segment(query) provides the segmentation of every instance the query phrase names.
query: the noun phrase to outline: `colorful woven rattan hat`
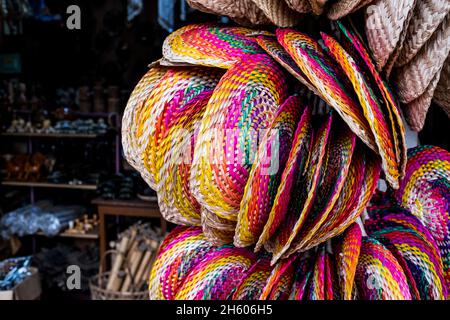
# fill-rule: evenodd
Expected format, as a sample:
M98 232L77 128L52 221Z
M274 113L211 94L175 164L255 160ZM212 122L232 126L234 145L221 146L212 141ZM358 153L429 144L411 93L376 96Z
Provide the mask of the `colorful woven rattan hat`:
M265 225L274 202L283 171L291 149L296 127L302 113L301 104L301 99L297 96L291 96L281 106L267 132L261 137L258 150L246 185L240 206L237 223L236 232L234 239L235 246L242 247L248 246L256 243Z
M299 66L302 71L328 104L336 110L353 131L356 134L373 150L378 151L374 138L369 125L359 105L353 97L352 90L346 78L339 69L337 65L321 50L317 42L313 39L299 32L288 29L277 29L277 37L279 42L291 56Z
M359 298L365 300L408 300L412 299L407 280L402 268L395 257L386 247L376 240L371 238L364 238L363 240L359 259L356 272L355 282L358 292Z
M307 285L306 294L306 300L326 300L326 285L325 281L326 267L325 263L327 252L326 254L325 246L320 246L317 251L313 268L312 274Z
M297 266L295 268L294 275L294 279L290 296L289 297L290 300L303 300L305 297L306 288L313 271L314 264L313 263L314 261L309 253L306 253L299 257L296 261Z
M254 38L247 36L268 33L240 27L222 27L206 24L193 24L182 28L174 32L167 37L163 45L163 55L166 60L173 63L188 63L196 65L201 65L224 68L228 69L242 58L263 52Z
M301 118L296 130L288 159L286 163L273 205L267 219L262 232L254 250L258 251L272 236L285 218L288 211L288 207L290 202L291 194L295 192L295 180L298 175L302 175L306 169L310 152L312 147L311 109L308 105L304 110Z
M257 300L261 296L262 292L266 285L268 279L272 272L273 268L270 264L270 259L266 256L261 258L251 267L243 278L241 282L237 287L235 292L233 295L233 300Z
M285 300L289 297L291 290L294 278L295 265L295 261L297 257L291 257L291 258L283 260L277 263L273 269L259 298L259 300Z
M270 57L264 54L251 56L227 71L217 86L209 102L201 124L196 143L190 181L191 191L202 206L224 219L236 220L245 187L257 148L257 136L265 129L269 128L281 104L287 97L287 88L282 70Z

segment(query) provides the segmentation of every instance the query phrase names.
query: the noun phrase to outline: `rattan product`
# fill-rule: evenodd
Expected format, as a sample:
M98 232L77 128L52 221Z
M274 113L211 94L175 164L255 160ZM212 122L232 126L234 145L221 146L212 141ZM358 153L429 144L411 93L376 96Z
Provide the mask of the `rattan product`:
M285 0L285 1L290 8L298 12L303 13L308 13L312 11L311 4L310 6L309 0Z
M336 20L341 18L351 13L356 11L365 6L369 5L373 0L339 0L334 2L333 2L330 7L327 11L327 15L329 19Z
M323 13L326 3L327 5L328 0L309 0L313 13L317 15L321 15Z
M287 85L282 71L274 60L265 54L251 56L227 71L217 86L209 102L200 127L195 148L193 165L191 169L190 186L191 191L202 206L224 219L236 221L245 186L248 178L257 148L257 137L263 130L268 128L281 104L287 97Z
M320 96L315 88L309 81L295 62L291 57L277 41L275 37L269 36L259 36L257 39L258 44L271 56L279 63L290 73L298 80L310 90L316 94Z
M411 300L411 295L408 285L407 279L400 265L394 256L386 247L376 240L371 238L364 238L363 240L359 259L356 272L355 282L358 292L359 298L365 300Z
M406 33L406 37L395 66L400 67L408 63L420 50L430 38L450 11L450 1L434 0L427 0L425 1L417 1L413 16L408 26Z
M292 258L282 260L276 264L272 271L260 296L258 300L285 300L289 297L293 283L294 278L295 266L296 256L290 257Z
M270 275L273 269L273 268L270 264L270 259L266 256L261 258L251 267L243 278L242 282L238 285L234 294L233 295L233 300L256 300L260 297Z
M298 23L300 15L295 11L291 10L285 2L281 0L252 0L276 26L283 27L290 27L294 26Z
M265 134L261 136L259 146L244 192L241 203L237 221L236 233L234 239L234 245L240 247L244 247L255 244L259 237L265 225L277 194L277 190L280 183L282 174L291 149L296 128L302 113L302 108L301 99L297 96L290 96L283 104L278 111L272 123Z
M219 246L233 243L233 239L235 234L236 223L237 222L221 218L215 214L211 212L205 208L201 208L201 213L202 227L206 238L214 245Z
M394 81L397 87L397 91L400 101L407 104L422 95L438 72L442 69L443 65L449 54L450 50L450 15L448 15L433 34L427 42L410 62L402 67L397 69Z
M178 30L169 35L164 42L163 47L163 55L166 60L173 63L188 63L196 65L201 65L224 68L228 69L243 58L263 52L254 38L248 36L268 33L241 27L222 27L206 24L192 24Z
M385 0L377 0L365 8L365 30L369 46L374 56L376 65L379 71L383 71L382 70L395 62L396 50L400 49L403 43L403 39L406 33L406 28L412 15L416 0L401 0L397 1Z
M280 225L276 229L269 225L274 232L272 236L264 245L267 251L273 254L272 262L275 262L289 249L292 242L300 229L303 225L314 203L316 196L327 149L327 144L330 138L330 133L333 116L330 114L313 134L314 140L306 167L303 169L301 174L296 174L293 181L292 190L291 194L285 203L287 208L283 205L279 210L281 211L274 217L281 223L276 221L275 226ZM286 215L281 214L287 209Z
M325 270L326 251L325 246L320 246L317 251L313 268L313 271L308 283L306 291L306 300L325 300L326 297Z
M145 181L153 188L155 189L156 185L152 176L146 171L143 159L143 150L146 145L145 141L148 136L143 129L139 130L138 124L142 121L140 118L143 114L147 98L168 70L167 68L161 67L156 62L143 77L136 86L132 93L126 106L122 120L122 143L124 155L128 163L140 173Z
M326 220L334 207L340 195L348 174L356 141L356 136L343 124L335 122L330 135L330 141L328 145L324 160L324 164L321 168L320 178L315 201L312 209L309 213L304 221L303 225L300 225L298 229L294 228L294 231L291 236L292 241L284 256L288 256L298 251L304 251L307 245L316 235L316 233Z
M426 146L419 146L408 151L409 158L405 177L398 190L394 192L394 195L401 205L408 209L426 225L436 239L442 241L446 235L448 220L448 203L446 198L442 194L442 189L433 187L433 182L441 180L450 183L450 153L445 150L438 147Z
M374 92L371 87L369 82L364 75L361 68L357 63L341 46L336 40L322 32L322 38L330 53L340 65L352 84L364 112L364 114L369 123L382 160L382 166L387 180L394 189L398 188L400 174L395 152L393 140L388 123L387 115L383 115L382 107Z
M285 218L290 201L291 195L295 191L296 177L303 174L308 164L308 159L312 146L312 135L311 120L312 112L310 107L306 106L303 112L302 116L295 132L291 150L282 175L280 184L277 191L274 202L256 246L254 250L258 251L272 236Z
M371 74L379 90L378 95L381 97L379 99L383 101L386 112L389 116L392 138L393 136L397 161L398 162L401 179L404 175L407 159L405 128L401 117L399 105L397 103L389 87L377 71L375 66L370 57L368 51L360 37L355 30L352 24L347 21L338 21L337 23L344 36L341 39L344 44L347 44L345 48L353 48L359 53L359 58L356 54L352 57L356 59L361 59L360 65L366 64L368 71L364 72L368 76ZM375 91L375 86L372 87Z
M440 79L438 84L434 93L434 102L440 106L447 114L450 119L450 54L442 69Z
M288 29L277 29L277 37L279 42L291 56L299 66L302 71L328 104L336 110L356 135L372 149L377 152L378 150L372 133L369 125L359 105L355 100L347 80L338 67L320 48L316 41L306 35L294 30Z
M151 272L149 284L149 291L150 299L155 300L174 300L179 288L191 270L197 266L207 253L214 249L214 248L206 239L202 232L201 228L195 227L176 227L162 243L157 257Z
M192 7L201 11L214 14L227 16L233 19L239 23L258 25L259 24L268 24L270 21L265 15L262 10L257 7L252 0L187 0L188 4Z
M256 257L249 251L245 249L241 249L228 246L219 247L205 255L202 261L198 263L192 268L179 289L175 297L176 300L226 300L231 298L236 288L242 281L250 267L254 264Z
M290 296L289 295L289 300L303 300L305 297L306 288L313 271L314 264L309 253L306 253L298 258L296 261L297 266L295 268L294 275L294 279Z

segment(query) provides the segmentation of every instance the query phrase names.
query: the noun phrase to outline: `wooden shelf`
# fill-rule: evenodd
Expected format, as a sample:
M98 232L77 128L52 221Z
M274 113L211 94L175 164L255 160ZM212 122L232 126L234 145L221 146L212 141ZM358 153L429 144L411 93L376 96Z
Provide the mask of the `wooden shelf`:
M63 232L59 234L55 237L68 238L82 239L91 240L96 240L100 237L99 236L98 232L91 232L84 234L79 234L73 233ZM37 235L46 237L45 236L42 232L38 232Z
M49 134L41 133L2 133L1 136L8 137L14 137L35 138L76 138L91 139L96 138L100 135L96 134L75 134L53 133Z
M97 185L89 185L61 184L50 183L40 182L24 182L8 181L4 181L3 180L2 185L6 186L25 187L47 188L73 189L78 190L87 190L94 191L97 189Z

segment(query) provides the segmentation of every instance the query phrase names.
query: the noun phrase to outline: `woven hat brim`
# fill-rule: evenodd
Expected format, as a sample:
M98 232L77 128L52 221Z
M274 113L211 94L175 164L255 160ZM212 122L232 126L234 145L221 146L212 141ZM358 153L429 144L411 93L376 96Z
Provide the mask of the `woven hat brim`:
M307 300L317 301L318 300L325 300L326 296L325 285L326 287L325 280L325 268L326 252L324 246L320 246L317 251L314 264L312 273L308 283L305 295Z
M294 277L295 265L295 261L297 257L293 257L281 261L275 265L266 283L258 300L272 300L284 295L285 297L289 296L292 283Z
M331 4L330 8L327 10L327 14L328 18L332 20L336 20L348 15L348 14L352 13L365 6L370 4L370 3L375 0L341 0L335 2Z
M266 257L262 257L249 269L247 273L243 278L241 282L238 286L233 296L233 300L257 300L262 293L273 268L270 264L270 260Z
M450 54L442 69L440 79L435 91L433 100L445 111L450 119Z
M311 6L308 0L285 0L285 1L290 8L300 13L310 13L312 10Z
M299 19L299 13L290 9L288 5L284 1L280 0L252 0L264 13L268 17L270 21L277 26L282 27L290 27L294 26L298 23Z

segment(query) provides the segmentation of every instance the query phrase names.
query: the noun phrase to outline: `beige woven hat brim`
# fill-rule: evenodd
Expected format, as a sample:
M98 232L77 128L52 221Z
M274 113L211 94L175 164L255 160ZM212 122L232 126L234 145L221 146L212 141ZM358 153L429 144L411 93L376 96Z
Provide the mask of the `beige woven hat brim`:
M285 1L290 8L300 13L308 13L312 11L311 5L310 4L308 0L285 0Z
M187 0L188 4L193 8L208 13L227 16L241 24L247 25L252 24L258 25L259 24L269 24L270 20L266 16L261 9L260 9L254 4L252 0Z
M323 13L325 5L327 4L328 0L309 0L313 13L317 15L321 15Z
M298 22L300 17L299 13L289 8L289 7L284 1L280 0L252 0L276 26L283 27L291 27L295 26Z
M377 0L365 9L365 30L369 46L373 54L378 71L382 71L397 47L401 38L403 30L405 30L415 4L415 0L400 0L396 1L386 0Z
M395 81L399 98L402 103L409 103L423 94L427 89L433 79L442 68L444 63L450 52L450 15L448 15L427 43L423 46L418 54L406 65L396 70Z
M334 20L340 19L341 18L351 13L356 11L361 8L369 4L375 0L339 0L339 1L332 3L327 13L328 18Z
M408 104L404 106L403 111L404 109L406 119L412 130L418 132L422 130L425 123L426 118L428 110L431 104L431 102L440 78L440 72L438 72L432 80L429 86L423 94L419 97Z
M447 114L450 119L450 54L446 60L442 69L441 74L440 80L436 88L433 99L435 103L439 105Z
M429 0L427 1L418 1L412 18L407 30L407 34L404 42L403 47L395 64L396 67L400 67L408 63L419 51L426 42L430 39L432 35L443 21L450 10L450 1L434 0Z

